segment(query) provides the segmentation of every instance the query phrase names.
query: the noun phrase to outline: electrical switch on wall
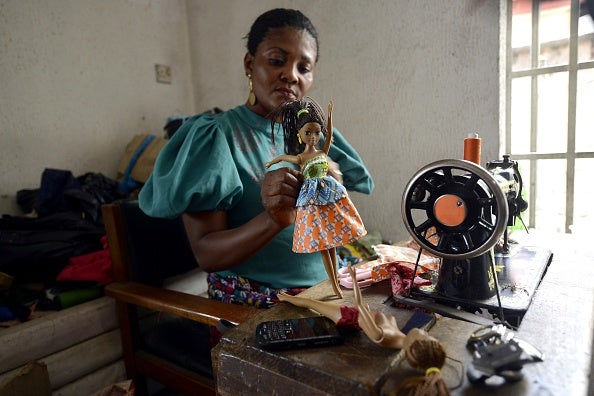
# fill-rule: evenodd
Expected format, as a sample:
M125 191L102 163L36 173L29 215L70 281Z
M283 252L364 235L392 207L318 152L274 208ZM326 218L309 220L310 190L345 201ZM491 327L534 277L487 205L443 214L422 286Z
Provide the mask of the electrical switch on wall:
M171 79L172 79L170 66L166 65L159 64L155 64L156 80L157 82L162 83L171 84Z

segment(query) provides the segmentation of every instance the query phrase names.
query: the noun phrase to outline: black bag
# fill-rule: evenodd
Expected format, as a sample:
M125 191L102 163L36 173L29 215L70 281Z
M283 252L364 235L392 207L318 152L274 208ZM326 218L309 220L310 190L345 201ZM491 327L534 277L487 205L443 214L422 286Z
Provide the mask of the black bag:
M74 177L70 171L54 169L45 169L42 174L39 195L39 206L37 210L40 217L43 217L52 214L65 211L69 211L73 209L67 201L65 193L72 190L80 190L81 186L79 181Z
M76 210L84 212L95 224L102 225L101 205L110 203L122 198L117 188L117 181L110 179L99 173L87 173L77 178L81 185L80 189L73 189L63 192L69 205Z
M21 209L25 213L37 212L39 218L62 212L69 212L84 213L94 224L102 225L101 210L102 205L123 198L117 189L117 182L104 176L100 173L88 173L75 178L70 171L46 168L42 173L40 189L24 189L17 192L17 201Z

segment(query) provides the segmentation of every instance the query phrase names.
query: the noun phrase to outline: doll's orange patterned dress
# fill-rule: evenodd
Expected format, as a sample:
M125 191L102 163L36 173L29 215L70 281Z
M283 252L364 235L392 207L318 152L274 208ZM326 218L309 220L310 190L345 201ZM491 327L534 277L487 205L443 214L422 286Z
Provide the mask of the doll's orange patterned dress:
M292 250L297 253L309 253L342 246L359 239L365 235L366 231L362 221L355 207L349 198L344 186L331 176L327 176L328 162L325 154L321 154L306 161L302 166L302 173L306 177L297 200L297 212L294 230Z

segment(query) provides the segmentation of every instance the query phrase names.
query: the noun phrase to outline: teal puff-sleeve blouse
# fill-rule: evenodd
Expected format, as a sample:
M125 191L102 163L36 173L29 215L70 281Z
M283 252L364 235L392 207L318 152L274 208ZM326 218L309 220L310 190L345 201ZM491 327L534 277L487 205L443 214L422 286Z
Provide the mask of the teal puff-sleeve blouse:
M229 227L233 228L242 225L263 211L260 195L260 184L266 171L264 163L282 154L284 149L282 132L278 130L272 143L270 121L250 111L245 105L217 114L203 114L192 117L183 124L164 147L158 157L151 175L140 192L139 201L141 209L150 216L172 218L187 212L226 210ZM293 227L289 226L281 232L275 239L248 261L228 271L222 271L220 275L233 274L243 276L269 285L274 288L291 287L309 287L327 278L319 253L299 254L291 252ZM338 163L343 174L343 184L349 190L370 193L373 189L373 182L360 157L336 129L329 156ZM282 163L272 167L293 165Z

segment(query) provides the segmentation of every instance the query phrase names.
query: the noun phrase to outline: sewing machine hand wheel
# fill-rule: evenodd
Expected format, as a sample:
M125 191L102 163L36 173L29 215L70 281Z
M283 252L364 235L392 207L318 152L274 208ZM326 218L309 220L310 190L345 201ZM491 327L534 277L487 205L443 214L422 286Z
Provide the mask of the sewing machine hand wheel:
M494 177L485 169L469 161L450 159L431 163L420 170L412 177L404 191L401 207L402 215L406 228L416 242L424 249L440 257L459 260L474 257L484 253L495 245L506 228L508 217L508 207L505 195Z

